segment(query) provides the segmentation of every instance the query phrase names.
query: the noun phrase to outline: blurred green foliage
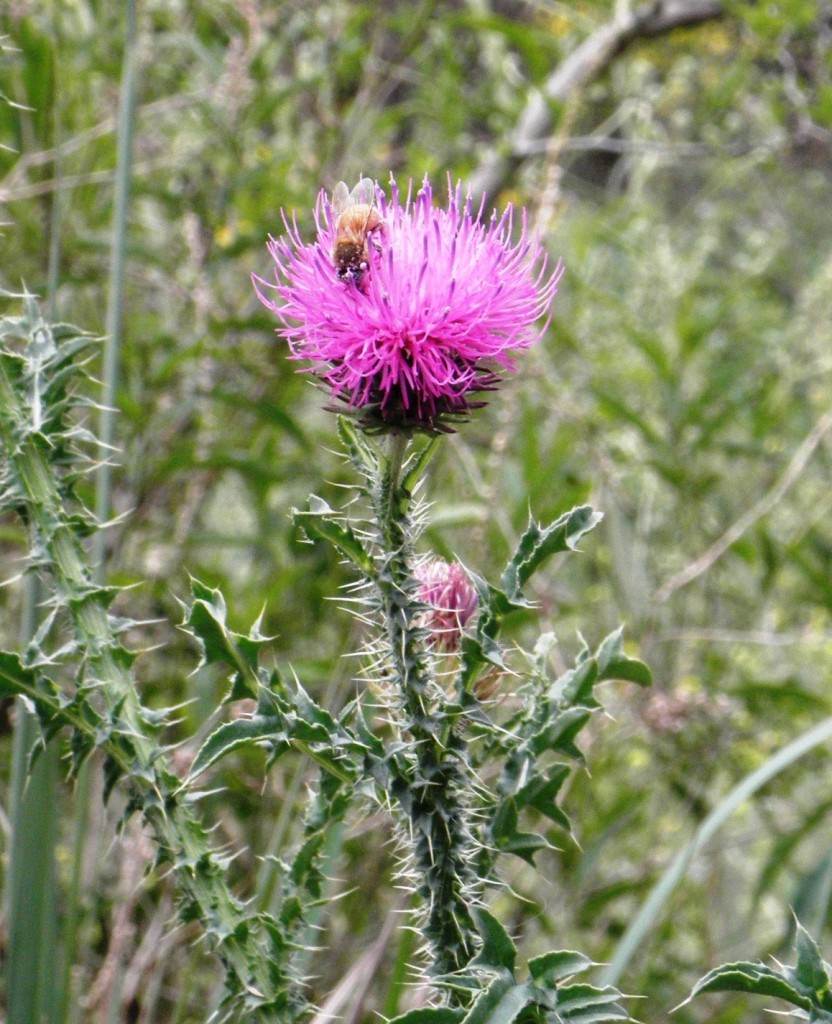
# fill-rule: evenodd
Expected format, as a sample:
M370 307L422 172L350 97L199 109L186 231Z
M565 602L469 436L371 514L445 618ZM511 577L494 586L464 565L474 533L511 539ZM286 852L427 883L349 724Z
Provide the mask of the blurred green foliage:
M532 511L543 522L588 499L607 516L567 571L540 574L534 594L569 663L582 630L593 645L624 618L632 652L650 663L657 684L645 695L623 687L606 695L613 718L592 723L587 775L575 778L564 801L578 833L546 867L547 885L519 861L508 880L525 903L498 893L499 913L529 956L555 942L606 960L660 872L727 790L774 751L832 711L832 540L828 412L832 363L832 6L825 0L760 4L731 0L717 19L630 42L556 110L553 133L533 148L493 201L517 200L567 270L546 336L499 395L433 460L429 544L487 576L502 567ZM133 617L157 620L138 636L140 677L149 701L188 700L181 733L202 735L223 687L209 670L189 678L197 656L175 624L188 573L224 588L233 625L246 629L265 606L263 630L320 701L336 706L352 694L361 627L332 600L351 576L325 546L304 544L288 514L313 491L337 506L351 472L336 452L333 417L273 336L274 322L256 302L249 275L270 273L265 237L283 231L282 209L309 235L316 192L361 175L466 179L509 140L534 89L628 3L480 0L377 3L150 0L140 5L140 90L130 215L115 503L108 572L113 583L140 585L120 598ZM13 0L0 15L0 112L0 288L46 292L51 223L59 226L58 318L103 332L123 30L120 6L95 0ZM660 1021L714 963L788 950L792 905L822 945L832 896L831 774L822 751L770 783L701 856L621 984L647 998L632 1010L644 1022ZM143 839L129 831L114 857L106 837L112 812L93 806L82 886L81 948L73 980L87 1007L72 1019L200 1022L215 995L211 963L181 938L158 945L171 900L166 881L137 871ZM409 935L388 931L389 912L408 903L388 882L394 869L384 820L372 834L346 826L341 847L331 852L334 893L350 890L323 921L331 953L310 963L320 1001L362 963L371 979L335 1011L357 1021L410 1006L405 963L415 955ZM223 836L244 850L232 869L239 890L270 898L269 874L257 859L298 833L292 808L307 766L282 767L262 785L260 764L244 759L218 772L208 812L221 814ZM732 1022L757 1011L733 996L684 1007L677 1020ZM21 596L3 588L3 646L15 644ZM0 522L6 576L11 575L23 540L12 522ZM66 886L73 807L69 791L58 869ZM737 523L734 542L711 549Z

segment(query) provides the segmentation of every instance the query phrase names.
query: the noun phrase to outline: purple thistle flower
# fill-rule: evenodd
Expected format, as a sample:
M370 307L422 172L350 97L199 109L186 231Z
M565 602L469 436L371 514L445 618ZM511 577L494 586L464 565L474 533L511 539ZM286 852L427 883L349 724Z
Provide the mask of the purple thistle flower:
M341 219L323 191L315 210L317 240L304 244L296 224L285 219L286 235L269 241L269 250L276 265L275 284L253 278L259 298L282 320L277 333L288 341L293 359L312 361L310 369L329 388L331 396L357 411L364 427L449 430L448 422L459 422L484 402L471 400L471 395L496 388L501 370L515 370L509 352L529 347L543 332L534 323L549 310L562 272L560 263L547 274L547 260L539 243L528 236L524 210L520 239L512 241L513 210L510 204L499 218L495 210L487 224L482 221L483 207L474 213L470 195L463 200L461 187L450 189L447 209L433 207L431 185L426 176L414 199L411 187L403 204L393 179L390 200L376 187L377 217L366 237L366 255L359 269L337 269L333 259Z
M416 595L418 601L430 608L425 614L422 624L431 634L431 641L435 647L450 652L458 650L464 628L476 613L478 606L477 592L460 563L449 563L440 558L432 558L416 567L413 574L421 582Z

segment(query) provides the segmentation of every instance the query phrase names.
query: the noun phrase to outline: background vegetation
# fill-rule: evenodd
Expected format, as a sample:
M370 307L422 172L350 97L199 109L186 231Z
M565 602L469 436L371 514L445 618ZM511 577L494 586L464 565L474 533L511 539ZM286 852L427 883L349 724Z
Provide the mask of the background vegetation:
M501 568L531 509L541 521L588 500L607 515L567 571L541 573L536 597L567 658L625 620L631 650L652 665L656 685L645 694L623 685L607 692L608 720L593 723L587 766L564 798L579 833L543 866L545 882L518 862L499 911L530 954L543 940L611 961L636 913L679 849L741 779L832 712L832 535L830 382L832 359L832 4L821 0L631 3L626 0L427 0L384 3L149 0L139 4L134 54L137 101L130 169L113 508L106 572L131 616L151 620L136 636L143 690L151 702L185 701L180 734L202 736L224 687L208 670L192 676L197 654L176 627L189 573L224 589L234 625L246 629L265 605L264 630L323 702L336 707L353 692L358 625L330 599L349 578L328 549L302 544L287 513L313 490L337 505L351 473L334 450L334 421L273 336L274 322L255 301L249 274L269 272L265 237L280 233L284 208L310 233L315 195L343 177L463 179L498 203L518 201L567 269L549 330L496 401L439 451L430 486L435 505L427 542L488 574ZM112 229L119 117L125 122L125 8L98 0L11 1L1 13L0 200L4 205L0 288L39 292L56 317L103 335L114 273ZM55 823L34 831L11 768L16 714L7 708L1 744L6 945L22 883L6 874L12 840L25 832L45 863L37 932L58 935L59 962L41 981L45 1021L204 1022L217 998L215 967L186 930L167 931L172 897L168 881L149 870L147 840L132 826L114 843L119 801L104 809L95 765L76 790L50 779ZM647 997L632 1009L647 1024L663 1020L701 974L721 960L788 954L793 908L823 946L832 899L832 771L820 747L743 803L698 855L627 964L621 987ZM381 817L368 832L348 823L332 853L332 893L343 896L320 921L329 952L308 963L323 1008L353 1022L404 1009L418 996L406 983L412 938L394 927L407 898L392 886L388 827ZM241 759L216 773L209 812L240 853L231 870L240 892L269 904L276 853L299 827L292 810L308 769L300 760L262 780L262 764ZM761 1019L762 1009L713 995L676 1013L677 1021ZM0 589L2 645L18 643L24 589ZM14 523L0 523L6 577L14 574L25 538Z

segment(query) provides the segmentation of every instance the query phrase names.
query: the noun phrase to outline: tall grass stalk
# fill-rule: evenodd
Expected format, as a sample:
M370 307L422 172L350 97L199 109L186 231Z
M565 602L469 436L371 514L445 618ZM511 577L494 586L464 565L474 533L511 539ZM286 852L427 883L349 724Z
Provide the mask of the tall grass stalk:
M105 331L106 335L103 372L103 400L98 435L107 452L112 449L115 438L115 400L118 386L127 241L127 219L131 184L138 62L138 38L135 0L127 0L125 7L125 39L118 122L117 162ZM96 483L96 514L100 522L106 522L111 511L112 468L110 458L105 458L99 468ZM105 533L99 530L94 537L94 562L100 583L104 573Z
M13 754L11 821L12 825L6 893L8 932L7 990L8 1024L39 1024L41 1020L53 1021L59 997L57 989L57 911L55 865L55 846L57 830L58 752L56 744L50 744L29 775L28 768L30 751L38 733L37 722L18 698ZM36 631L39 590L36 577L26 578L21 634L24 645Z
M717 806L702 823L692 838L677 854L625 932L610 963L602 973L602 983L617 985L633 957L654 930L660 920L664 906L677 886L682 881L693 858L728 820L737 809L780 772L790 767L816 747L832 740L832 718L827 718L770 757L757 769L745 777Z
M136 100L138 31L135 0L127 0L125 7L124 49L117 135L117 164L112 223L112 234L105 333L103 378L104 382L103 405L100 415L99 436L111 448L115 438L115 399L119 375L124 277L127 239L127 216L130 192ZM87 763L82 766L77 779L74 806L74 830L72 846L72 865L68 891L64 949L65 967L60 1021L64 1024L71 1019L73 995L72 974L80 915L81 883L86 846L86 826L89 816L92 787L91 765ZM50 250L50 322L56 322L55 298L58 281L59 229L59 192L56 188ZM96 478L96 514L102 523L109 518L111 510L111 462L106 457L98 468ZM97 533L93 538L96 579L102 581L105 574L105 534Z
M55 857L60 805L59 758L57 745L51 743L27 780L30 752L38 734L38 724L21 699L15 700L15 731L12 763L10 820L12 825L5 898L9 937L7 976L8 1024L27 1024L42 1020L64 1020L69 964L62 974L59 955L58 896ZM55 323L60 255L60 162L57 155L53 166L55 183L49 210L46 291L49 321ZM37 576L29 574L24 581L20 637L24 647L37 632L41 591ZM53 142L56 154L60 152L60 89L55 89L52 106ZM53 55L55 74L60 74L55 41Z
M120 90L117 135L117 157L105 331L103 374L103 403L100 414L99 436L105 446L105 457L97 469L95 511L99 522L106 522L111 514L112 465L109 455L116 437L116 396L119 378L123 309L123 298L128 228L127 224L132 172L138 61L138 38L136 0L127 0L125 7L124 49ZM78 780L78 800L76 806L77 831L74 853L73 894L77 900L84 849L84 822L88 819L91 796L91 764L86 763ZM93 565L97 582L103 582L106 574L106 532L100 530L93 537ZM120 977L110 998L109 1013L115 1021L118 1017L118 1001L116 995L120 987Z

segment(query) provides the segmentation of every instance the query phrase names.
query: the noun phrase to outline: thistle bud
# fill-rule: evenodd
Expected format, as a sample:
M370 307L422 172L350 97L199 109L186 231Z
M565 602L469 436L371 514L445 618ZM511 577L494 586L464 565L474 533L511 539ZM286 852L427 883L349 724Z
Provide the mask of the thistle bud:
M425 612L422 624L430 633L432 646L446 652L458 651L464 628L475 615L478 605L477 593L460 563L449 563L440 558L431 558L416 568L415 575L421 584L417 591L417 599L423 604L429 606L429 611Z

